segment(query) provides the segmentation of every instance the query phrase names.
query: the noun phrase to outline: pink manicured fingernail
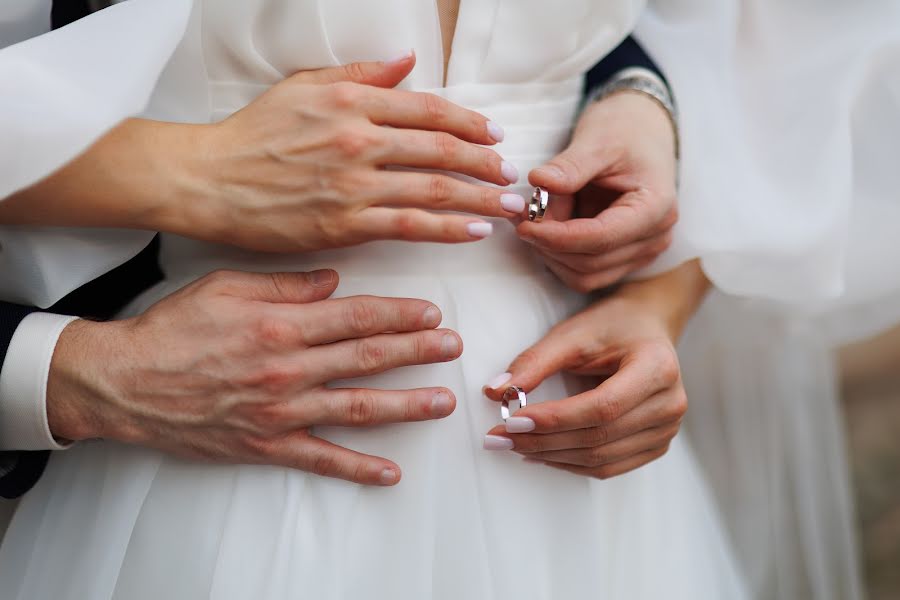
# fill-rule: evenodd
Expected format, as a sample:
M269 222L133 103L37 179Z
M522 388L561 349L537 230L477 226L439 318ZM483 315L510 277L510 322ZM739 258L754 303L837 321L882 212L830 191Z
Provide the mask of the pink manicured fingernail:
M502 127L496 123L492 121L488 121L486 126L489 135L495 142L499 143L503 141L505 137L505 133Z
M514 441L505 437L493 435L486 435L484 439L483 446L485 450L495 451L510 450L514 448Z
M507 161L503 160L501 163L501 174L508 183L513 184L517 182L519 178L519 173L515 166Z
M407 49L389 59L382 62L386 65L392 65L400 63L405 61L412 57L414 52L412 49Z
M452 402L448 393L442 391L435 394L432 399L431 408L432 414L437 415L449 415L452 409Z
M487 388L492 389L496 389L503 385L512 379L512 374L507 372L499 375L491 379L486 385Z
M383 485L393 485L398 479L397 473L394 469L388 468L384 468L380 476L380 483Z
M474 222L468 224L466 228L469 235L475 238L485 238L491 235L493 231L493 226L491 223L481 222Z
M511 194L507 193L501 195L500 202L503 209L514 214L521 214L525 208L525 199L521 196L517 194Z
M507 433L524 433L533 431L536 426L535 422L531 419L527 417L518 417L512 416L506 420L505 425Z

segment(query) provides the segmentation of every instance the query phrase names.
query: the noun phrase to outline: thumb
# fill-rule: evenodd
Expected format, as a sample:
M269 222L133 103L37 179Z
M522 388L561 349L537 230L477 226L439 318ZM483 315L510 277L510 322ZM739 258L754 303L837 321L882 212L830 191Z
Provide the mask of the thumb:
M323 300L331 296L338 286L339 278L335 271L328 269L309 272L282 272L272 273L224 272L212 281L220 285L221 293L256 301L279 304L309 303Z
M411 71L416 63L415 51L409 50L403 55L387 61L355 62L340 66L300 72L292 76L299 83L325 85L346 81L384 88L392 88L398 85Z
M574 141L568 148L543 165L532 170L529 174L529 181L531 185L544 187L550 193L556 195L575 194L587 185L600 171L604 165L599 164L596 149L586 147L585 144Z
M553 329L543 339L517 356L510 365L507 372L492 379L484 388L485 395L494 400L501 400L504 392L509 386L516 386L521 388L526 392L530 392L536 388L547 378L563 370L571 363L576 347L561 330Z

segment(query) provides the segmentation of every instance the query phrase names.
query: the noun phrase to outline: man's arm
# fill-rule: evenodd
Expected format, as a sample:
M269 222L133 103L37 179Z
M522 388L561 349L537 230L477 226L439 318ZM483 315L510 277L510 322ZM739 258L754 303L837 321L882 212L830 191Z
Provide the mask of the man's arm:
M665 76L652 59L633 37L628 37L616 48L600 62L589 71L586 77L586 89L590 91L598 88L603 85L614 75L626 69L633 68L643 68L653 73L668 85Z
M46 399L44 390L48 376L49 362L61 329L71 320L60 315L75 315L96 320L109 319L134 297L160 280L163 276L158 266L158 240L154 240L144 251L127 263L72 293L45 312L36 308L0 302L0 420L0 431L14 430L16 434L0 440L0 447L11 448L28 446L44 448L40 451L0 451L0 497L11 498L20 496L34 485L45 467L50 448L54 447L46 421Z

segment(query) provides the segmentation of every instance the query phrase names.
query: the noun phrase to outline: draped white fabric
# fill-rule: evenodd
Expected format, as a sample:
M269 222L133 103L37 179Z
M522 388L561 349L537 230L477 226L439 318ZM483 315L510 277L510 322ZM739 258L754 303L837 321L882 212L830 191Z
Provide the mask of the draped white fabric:
M144 112L159 75L184 32L191 6L190 0L135 0L103 11L70 27L14 44L49 28L49 0L8 0L0 5L0 49L0 54L0 198L34 183L70 161L120 120ZM47 306L71 291L134 256L152 237L152 233L125 231L68 230L0 227L0 299Z
M715 295L700 312L680 349L691 403L687 426L700 458L709 471L735 536L740 562L763 598L857 598L860 590L833 346L870 335L900 319L900 274L896 228L900 214L900 175L895 162L900 153L900 5L890 0L818 2L814 0L656 0L636 30L640 40L660 62L677 91L683 119L682 217L675 246L658 268L698 255L717 288L735 296Z

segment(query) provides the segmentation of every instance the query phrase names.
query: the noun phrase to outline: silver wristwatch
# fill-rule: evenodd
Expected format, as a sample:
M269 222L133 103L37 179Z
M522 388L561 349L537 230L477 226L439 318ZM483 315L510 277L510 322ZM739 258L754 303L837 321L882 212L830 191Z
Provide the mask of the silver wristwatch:
M680 158L680 142L677 107L668 86L658 75L647 69L640 67L631 67L618 72L602 85L588 95L588 102L598 101L620 91L630 91L644 94L658 103L667 113L674 131L676 159Z

